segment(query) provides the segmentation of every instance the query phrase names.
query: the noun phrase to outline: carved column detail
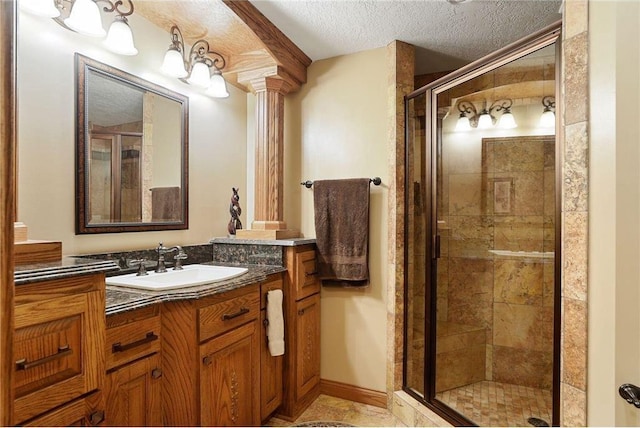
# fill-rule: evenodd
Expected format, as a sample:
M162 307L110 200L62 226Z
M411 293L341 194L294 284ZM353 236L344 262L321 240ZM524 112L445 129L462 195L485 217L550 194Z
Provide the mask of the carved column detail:
M257 239L279 239L297 237L300 232L293 230L288 230L283 218L284 182L284 104L285 96L292 88L292 84L278 77L271 76L255 78L248 82L248 86L256 96L255 123L256 132L255 165L254 220L249 230L237 230L237 237Z

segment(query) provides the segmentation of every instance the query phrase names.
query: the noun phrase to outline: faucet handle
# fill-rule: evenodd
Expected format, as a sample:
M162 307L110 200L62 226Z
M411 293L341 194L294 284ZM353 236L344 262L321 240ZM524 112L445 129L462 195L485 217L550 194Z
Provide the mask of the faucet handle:
M144 263L146 261L143 257L142 259L131 260L129 264L131 265L129 266L134 266L138 265L138 270L136 276L144 276L149 274L146 271Z
M182 264L182 260L184 260L188 258L187 254L180 248L177 253L174 257L175 262L174 266L174 270L183 270Z

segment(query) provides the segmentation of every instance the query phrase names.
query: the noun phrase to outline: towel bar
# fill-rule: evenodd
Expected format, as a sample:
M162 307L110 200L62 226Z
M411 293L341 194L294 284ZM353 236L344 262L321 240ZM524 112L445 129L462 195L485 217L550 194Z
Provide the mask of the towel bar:
M380 177L374 177L369 180L370 182L377 186L381 184L382 182ZM307 180L305 181L300 183L300 185L302 185L309 189L312 187L313 183L313 181Z

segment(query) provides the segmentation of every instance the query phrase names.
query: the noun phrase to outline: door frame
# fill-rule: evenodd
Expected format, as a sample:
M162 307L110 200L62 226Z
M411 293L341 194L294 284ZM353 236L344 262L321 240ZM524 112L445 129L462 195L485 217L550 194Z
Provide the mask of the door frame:
M555 205L554 309L553 352L552 425L556 426L560 423L561 341L561 280L562 214L561 210L562 182L562 142L559 123L562 112L560 79L562 42L562 22L558 21L537 32L505 47L416 90L405 96L405 123L408 123L409 101L421 95L426 95L425 140L425 162L431 169L426 178L425 187L430 192L424 214L428 218L425 236L432 242L426 246L425 267L427 289L425 293L425 307L427 311L425 318L425 331L428 335L425 339L425 398L406 386L407 347L405 330L403 373L403 390L452 424L468 426L474 423L449 407L435 399L435 388L436 286L436 271L435 267L437 220L435 215L437 175L436 154L440 119L437 114L437 95L461 83L472 79L556 42L555 92L556 106L556 133L555 180L556 184ZM404 310L404 326L408 326L408 311ZM408 144L409 130L405 127L405 144ZM408 246L405 244L405 264L408 259ZM405 269L404 288L408 286L406 267ZM405 173L405 188L408 188L408 178ZM408 212L405 199L405 217ZM405 307L408 294L405 289ZM405 150L407 157L410 150Z

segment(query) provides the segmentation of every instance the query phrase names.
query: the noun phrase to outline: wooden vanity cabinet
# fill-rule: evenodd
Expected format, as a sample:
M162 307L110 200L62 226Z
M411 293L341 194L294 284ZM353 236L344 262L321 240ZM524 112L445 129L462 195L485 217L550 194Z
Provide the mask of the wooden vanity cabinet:
M161 392L162 372L160 355L161 347L161 332L160 305L154 305L136 310L116 314L107 317L107 327L105 352L107 373L105 390L106 404L106 426L162 426Z
M278 416L292 421L298 418L303 411L320 395L320 282L317 277L316 264L316 253L314 245L287 247L285 251L285 265L287 269L284 283L286 299L285 322L286 326L285 341L287 348L284 361L284 391L283 402L278 412Z
M103 352L105 340L105 285L103 272L17 286L15 290L14 373L13 385L14 397L13 424L55 425L64 426L76 423L94 425L102 423L104 416L104 403L102 394L105 372L105 358Z
M282 274L277 274L269 277L266 281L262 282L260 287L261 297L261 323L260 344L261 351L260 356L260 411L261 421L265 422L276 410L281 405L283 396L283 375L284 355L276 356L272 356L269 350L266 330L268 323L266 309L268 292L272 290L283 290L283 283ZM286 296L283 296L283 312L285 308L285 302ZM285 343L285 355L288 351L286 341Z
M260 424L260 284L256 283L242 288L196 300L185 300L163 303L162 322L163 404L164 424L168 426L256 426Z

